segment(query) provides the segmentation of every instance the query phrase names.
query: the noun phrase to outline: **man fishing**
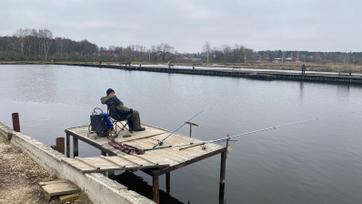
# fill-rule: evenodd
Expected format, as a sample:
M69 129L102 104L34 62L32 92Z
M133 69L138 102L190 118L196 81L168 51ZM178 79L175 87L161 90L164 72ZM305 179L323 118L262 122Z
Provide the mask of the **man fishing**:
M114 119L118 121L127 120L128 122L129 130L132 131L143 131L146 129L143 127L141 127L139 112L130 108L126 107L123 103L123 102L118 99L114 90L110 88L106 91L106 96L105 96L101 98L101 102L102 104L106 104L108 108L110 116Z

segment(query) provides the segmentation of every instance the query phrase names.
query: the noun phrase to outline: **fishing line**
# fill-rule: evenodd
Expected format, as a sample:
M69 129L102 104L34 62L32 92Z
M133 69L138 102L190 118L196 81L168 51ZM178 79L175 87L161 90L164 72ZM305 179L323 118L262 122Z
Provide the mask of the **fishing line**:
M188 123L186 123L186 122L190 122L191 120L195 118L199 115L205 111L203 110L200 111L195 114L189 119L185 122L182 123L182 124L170 132L170 134L169 134L155 145L153 148L153 149L164 144L162 143L168 138L173 135L173 134L179 130Z

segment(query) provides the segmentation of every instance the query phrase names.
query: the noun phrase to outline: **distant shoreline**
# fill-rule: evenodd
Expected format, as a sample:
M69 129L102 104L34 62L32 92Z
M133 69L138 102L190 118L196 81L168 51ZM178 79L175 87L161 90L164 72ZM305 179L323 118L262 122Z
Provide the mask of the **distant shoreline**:
M176 65L170 66L166 64L138 64L124 65L117 63L112 63L80 62L21 62L1 63L0 64L32 64L47 65L45 64L54 65L79 66L98 68L115 69L129 71L137 71L156 72L172 74L202 75L209 76L224 77L245 78L268 81L279 80L289 81L312 82L336 84L355 85L362 86L362 74L349 72L340 72L308 71L304 74L295 67L295 69L283 69L283 66L279 69L266 67L244 66L243 67L213 66L202 66Z
M252 69L285 70L289 70L300 71L302 63L307 65L307 71L322 72L334 72L343 74L352 73L362 73L362 65L350 64L322 64L314 63L292 62L286 62L284 63L226 63L220 64L190 63L174 63L174 66L197 67L202 67L223 68L244 69ZM91 61L0 61L0 64L72 64L99 65L99 62ZM158 64L146 62L135 62L130 65L135 66L143 65L152 66L163 66L167 67L169 65L166 63L158 63ZM101 65L117 65L121 66L123 65L117 62L108 61L106 62L102 62Z

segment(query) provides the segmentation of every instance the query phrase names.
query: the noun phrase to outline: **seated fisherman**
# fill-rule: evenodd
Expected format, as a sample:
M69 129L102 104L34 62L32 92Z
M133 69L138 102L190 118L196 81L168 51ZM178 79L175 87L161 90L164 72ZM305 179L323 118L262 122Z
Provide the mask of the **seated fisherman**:
M128 122L129 130L132 131L143 131L146 129L142 127L141 126L140 118L139 116L139 112L130 108L124 106L123 102L118 99L113 89L109 88L106 92L107 96L105 96L101 98L101 102L102 104L106 104L108 108L110 116L116 120L119 121L126 120L127 118Z

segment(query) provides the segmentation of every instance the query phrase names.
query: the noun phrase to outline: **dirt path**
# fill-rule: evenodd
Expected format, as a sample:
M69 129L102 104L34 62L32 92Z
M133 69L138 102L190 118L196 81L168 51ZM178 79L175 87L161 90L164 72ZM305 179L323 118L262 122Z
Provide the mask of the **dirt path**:
M41 181L51 180L55 177L50 175L46 170L42 168L17 148L8 143L4 138L0 136L0 203L35 203L48 203L40 188L37 184L37 182Z
M0 137L0 203L9 204L45 204L49 203L38 184L37 183L41 181L49 181L55 179L55 175L50 175L47 171L40 166L18 148L12 145L1 136ZM82 193L79 200L74 203L82 204L91 203L88 199L86 195ZM54 200L50 203L56 203Z

